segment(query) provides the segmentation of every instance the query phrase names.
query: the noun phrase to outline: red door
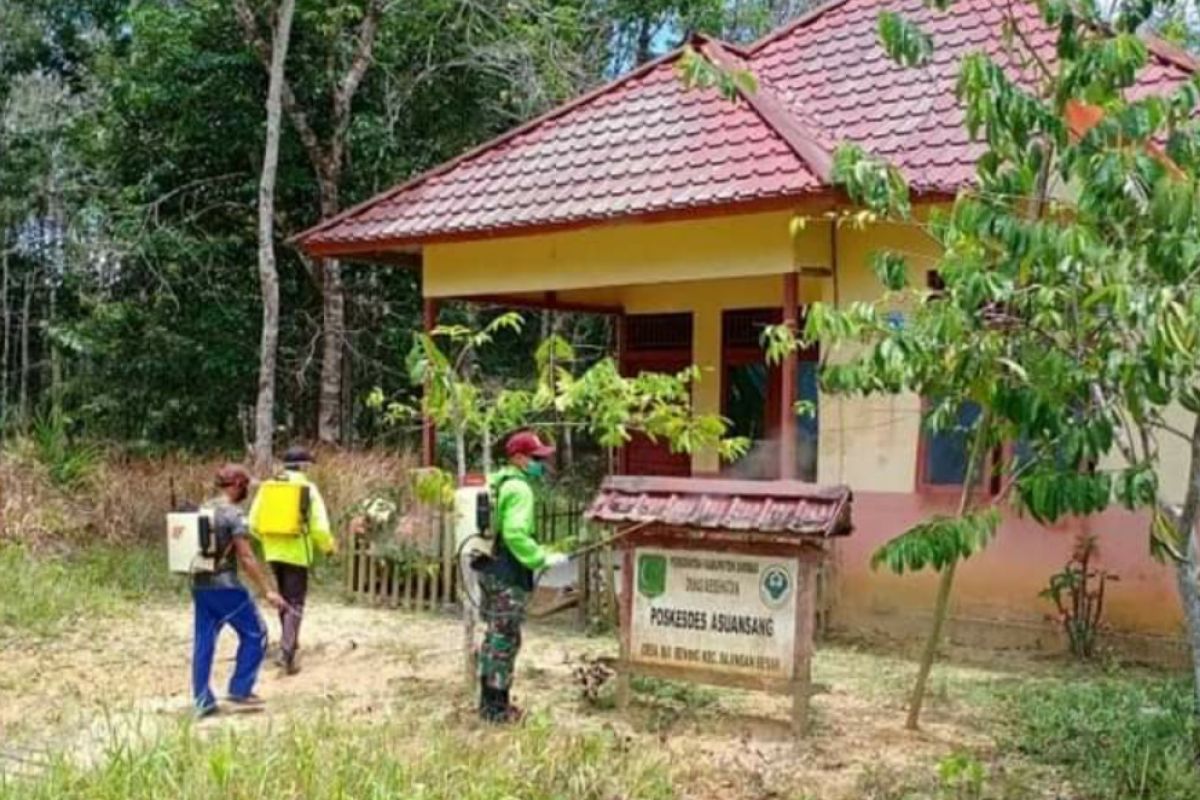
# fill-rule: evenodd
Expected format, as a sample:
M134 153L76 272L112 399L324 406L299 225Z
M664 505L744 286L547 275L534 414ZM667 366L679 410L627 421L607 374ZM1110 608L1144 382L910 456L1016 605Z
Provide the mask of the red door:
M635 376L642 372L678 372L693 364L693 319L690 313L674 314L632 315L625 318L625 333L621 356L621 370L625 376ZM691 477L691 455L672 453L665 442L654 442L641 434L635 434L622 451L622 470L625 474Z
M722 338L722 413L731 423L733 435L747 437L752 444L745 457L723 467L723 474L740 479L772 480L779 477L782 397L781 369L767 364L761 337L765 329L782 321L781 308L726 310L723 315ZM815 419L809 418L798 422L796 433L797 475L806 481L816 480L817 428ZM815 378L818 352L815 347L798 354L796 398L814 402L818 399ZM798 316L803 319L802 308Z

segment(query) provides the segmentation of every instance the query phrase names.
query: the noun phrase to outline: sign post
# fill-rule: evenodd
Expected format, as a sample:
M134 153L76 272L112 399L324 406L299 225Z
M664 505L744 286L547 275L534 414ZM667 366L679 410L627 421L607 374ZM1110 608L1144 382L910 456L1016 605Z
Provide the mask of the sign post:
M849 531L849 492L790 482L756 483L683 479L610 478L589 512L589 519L608 522L638 522L642 526L621 539L620 648L617 682L617 707L626 708L630 700L630 678L639 675L791 695L791 724L797 737L808 734L817 570L828 554L826 537L795 533L780 526L801 524L785 514L806 515L806 526L839 532ZM760 527L733 516L740 506ZM714 501L715 489L724 490Z

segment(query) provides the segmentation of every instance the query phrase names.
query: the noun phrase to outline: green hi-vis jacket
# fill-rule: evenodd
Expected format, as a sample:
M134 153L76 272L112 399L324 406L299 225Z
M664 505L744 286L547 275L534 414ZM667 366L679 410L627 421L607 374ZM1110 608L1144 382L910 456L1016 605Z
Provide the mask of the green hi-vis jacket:
M334 544L327 509L318 488L304 473L297 471L286 471L281 479L293 483L300 483L309 486L309 512L307 533L299 536L262 536L259 531L259 494L255 498L250 508L248 524L251 534L262 542L264 560L268 562L278 562L305 567L311 566L315 549L327 554L334 552Z
M535 496L526 476L517 467L508 465L489 476L489 489L495 498L497 530L512 556L526 568L535 572L542 570L546 564L546 553L534 538L536 525Z

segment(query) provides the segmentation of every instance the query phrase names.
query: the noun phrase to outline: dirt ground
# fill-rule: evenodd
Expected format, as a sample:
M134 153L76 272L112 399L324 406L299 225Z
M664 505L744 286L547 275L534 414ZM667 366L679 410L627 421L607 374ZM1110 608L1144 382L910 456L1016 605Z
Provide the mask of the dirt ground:
M529 625L514 694L526 710L547 712L556 724L578 728L611 726L652 747L668 749L682 797L746 797L873 798L871 786L888 784L909 776L932 776L939 759L964 748L989 763L989 770L1011 771L1037 791L1024 797L1062 797L1055 778L999 759L991 733L996 727L985 698L994 683L1017 680L1009 664L991 667L938 666L922 732L903 730L905 694L914 667L908 660L837 643L821 646L815 664L814 735L797 745L787 732L788 699L748 693L705 690L680 702L643 692L629 716L583 701L575 670L585 658L616 654L612 637L589 638L551 620ZM132 744L166 730L187 716L191 610L183 604L177 607L150 607L124 619L81 620L65 635L51 639L5 640L0 665L0 769L16 772L35 770L52 753L67 753L82 761L99 759L116 741ZM359 607L324 596L311 605L303 625L303 674L288 679L267 666L258 689L269 705L264 715L224 715L201 724L219 729L326 710L365 722L419 697L424 705L433 697L447 724L469 724L472 699L462 690L461 624L452 618ZM214 685L219 695L232 665L233 635L222 636Z

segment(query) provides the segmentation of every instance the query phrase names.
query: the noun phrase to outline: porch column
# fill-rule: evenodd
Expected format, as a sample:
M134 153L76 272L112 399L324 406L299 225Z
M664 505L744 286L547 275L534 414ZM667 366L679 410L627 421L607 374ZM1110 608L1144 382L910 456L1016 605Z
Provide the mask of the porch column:
M778 475L781 480L794 480L796 476L796 435L797 421L794 407L795 402L797 354L793 354L783 359L781 366L781 384L780 399L781 403L779 456L780 460ZM797 324L798 288L798 274L794 271L783 274L783 302L782 317L783 323L795 332Z
M626 354L628 345L627 316L623 309L614 319L614 328L618 373L624 377L626 373ZM621 475L628 474L628 452L626 447L620 447L616 452L611 471Z
M428 467L435 465L436 457L436 427L430 418L424 417L422 424L422 465ZM437 299L425 298L423 305L423 326L425 333L429 334L436 328L439 307Z

